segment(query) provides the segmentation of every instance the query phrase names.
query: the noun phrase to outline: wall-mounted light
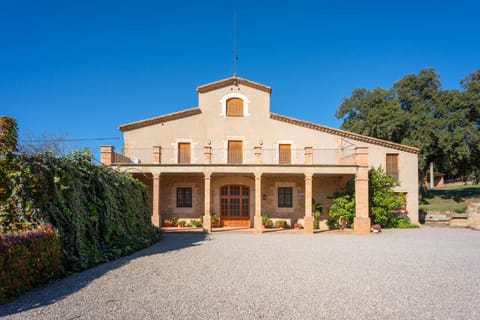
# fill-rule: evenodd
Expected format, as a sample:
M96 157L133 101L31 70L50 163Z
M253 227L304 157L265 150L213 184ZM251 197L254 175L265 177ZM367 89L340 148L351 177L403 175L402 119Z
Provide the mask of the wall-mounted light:
M211 139L207 140L207 144L210 145L211 145L211 140L209 140Z
M263 198L262 196L263 200L266 200L266 194L263 194Z
M263 141L261 138L258 142L261 147L263 145Z

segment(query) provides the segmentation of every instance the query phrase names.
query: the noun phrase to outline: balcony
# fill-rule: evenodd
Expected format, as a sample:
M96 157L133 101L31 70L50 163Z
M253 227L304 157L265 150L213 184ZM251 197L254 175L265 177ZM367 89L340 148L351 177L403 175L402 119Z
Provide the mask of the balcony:
M188 158L179 152L178 148L147 147L145 148L124 148L124 155L114 152L113 146L102 146L101 151L102 163L107 164L147 164L170 165L186 166L195 165L230 165L234 166L245 165L268 165L285 166L308 165L356 165L355 148L341 149L314 149L310 147L306 147L303 149L294 149L288 150L288 154L277 149L266 149L259 147L255 147L251 149L234 150L212 148L209 145L202 148L190 148Z

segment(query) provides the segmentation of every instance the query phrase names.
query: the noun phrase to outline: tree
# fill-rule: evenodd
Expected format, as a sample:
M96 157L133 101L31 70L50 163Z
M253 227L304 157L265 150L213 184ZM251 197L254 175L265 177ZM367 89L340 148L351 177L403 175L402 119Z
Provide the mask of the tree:
M47 152L53 153L57 155L67 155L67 150L73 149L68 146L67 142L69 139L67 134L57 135L51 133L45 132L37 136L31 133L26 134L25 138L22 139L20 144L18 148L20 152L27 154L39 154Z
M418 74L408 75L398 81L389 89L376 88L372 90L362 89L355 89L350 97L343 101L336 113L336 117L343 119L342 129L420 148L419 163L419 180L422 185L427 174L430 162L435 162L438 169L452 176L466 175L472 172L479 172L480 160L479 156L480 134L479 116L480 112L480 69L463 79L461 83L463 91L455 90L442 90L438 74L432 68L420 70Z

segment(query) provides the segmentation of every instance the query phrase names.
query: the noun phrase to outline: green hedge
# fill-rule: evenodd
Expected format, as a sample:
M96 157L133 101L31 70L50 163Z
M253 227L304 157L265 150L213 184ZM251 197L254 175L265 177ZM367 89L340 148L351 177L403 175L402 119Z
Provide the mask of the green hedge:
M0 304L28 290L62 274L61 258L62 252L59 238L53 230L51 226L43 226L38 229L19 233L10 233L0 234Z
M84 269L119 257L134 252L151 244L159 239L160 233L151 223L151 207L145 186L127 174L106 166L93 164L89 152L77 152L65 157L59 157L52 154L43 155L44 170L43 174L48 182L47 189L51 200L47 201L42 211L45 215L44 219L55 226L60 234L63 250L63 264L67 269L76 270Z

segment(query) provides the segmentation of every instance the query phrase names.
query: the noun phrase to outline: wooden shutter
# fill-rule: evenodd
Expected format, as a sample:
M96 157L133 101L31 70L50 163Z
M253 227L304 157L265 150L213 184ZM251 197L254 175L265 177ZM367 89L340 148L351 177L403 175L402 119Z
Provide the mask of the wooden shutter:
M291 145L289 144L280 144L279 147L279 164L291 164Z
M229 116L243 116L243 100L239 98L232 98L227 100L226 105L226 115Z
M242 164L242 158L243 152L242 141L228 141L228 163L231 164Z
M181 164L189 164L190 162L190 143L179 143L178 146L178 163Z
M395 182L399 182L398 159L398 154L387 154L386 157L386 174L391 176L394 177Z

